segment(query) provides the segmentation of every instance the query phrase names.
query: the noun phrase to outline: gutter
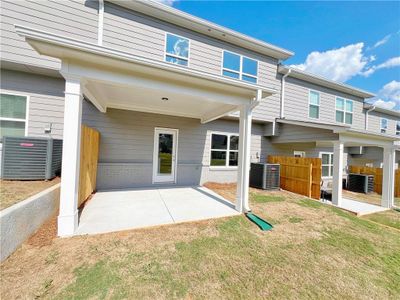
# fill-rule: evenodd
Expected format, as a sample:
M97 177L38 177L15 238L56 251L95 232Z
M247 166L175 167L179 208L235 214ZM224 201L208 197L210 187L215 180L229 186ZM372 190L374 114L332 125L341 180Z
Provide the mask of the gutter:
M291 69L288 69L288 72L284 75L282 76L281 83L281 91L280 108L280 118L283 119L284 117L284 111L285 105L284 107L285 93L285 81L286 77L290 75L291 71Z
M369 112L373 111L373 109L374 111L376 107L377 106L373 105L366 111L365 122L365 129L367 132L368 128L368 120Z
M101 46L102 46L103 42L103 36L104 18L104 0L99 0L98 17L98 45Z

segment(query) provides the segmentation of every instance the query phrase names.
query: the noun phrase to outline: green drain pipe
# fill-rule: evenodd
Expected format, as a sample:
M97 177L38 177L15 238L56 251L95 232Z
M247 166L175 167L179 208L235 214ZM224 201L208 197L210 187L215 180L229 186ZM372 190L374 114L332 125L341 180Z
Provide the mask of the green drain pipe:
M249 212L245 214L248 219L252 222L256 224L261 230L266 231L270 230L274 227L271 224L264 220L254 214L250 212Z

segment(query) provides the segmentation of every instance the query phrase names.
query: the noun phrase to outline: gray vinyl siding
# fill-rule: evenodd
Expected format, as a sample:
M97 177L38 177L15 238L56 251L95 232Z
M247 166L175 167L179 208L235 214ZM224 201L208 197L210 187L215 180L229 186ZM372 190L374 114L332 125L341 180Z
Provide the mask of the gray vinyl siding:
M67 37L73 38L92 43L97 43L97 34L98 18L97 1L74 0L64 1L17 1L1 0L1 55L3 60L24 64L56 69L60 69L60 64L59 60L49 57L39 55L24 39L16 33L14 25L17 24L26 26Z
M380 126L381 118L385 118L388 119L388 128L386 133L388 134L395 135L396 133L396 121L400 121L400 118L396 118L395 116L388 115L380 112L374 111L373 111L369 113L368 118L368 131L374 132L376 133L380 133Z
M279 78L277 78L277 68L278 60L243 49L216 39L211 38L157 19L152 18L110 3L105 3L104 24L104 31L103 42L104 46L110 47L139 56L159 61L165 61L165 35L167 32L186 37L190 40L189 68L206 73L217 75L222 75L222 56L223 50L231 51L258 60L258 84L270 88L274 89L278 92L261 103L255 110L253 115L255 119L271 121L276 118L279 112L280 86Z
M273 143L291 143L323 141L333 141L338 139L338 135L334 133L330 130L301 126L286 124L279 124L279 122L277 126L278 136L270 138Z
M354 129L364 130L365 116L363 109L363 99L337 91L300 80L295 78L287 77L285 87L285 117L289 119L318 122L336 124L342 124L335 121L335 102L336 97L342 97L346 99L353 100L353 124L350 126ZM309 118L309 90L313 90L320 93L320 100L319 119Z
M65 85L64 80L57 78L49 77L27 73L6 70L2 70L0 85L1 91L25 95L29 96L28 112L28 136L39 136L46 137L50 136L54 138L62 138L64 113L64 89ZM49 135L43 131L51 122L52 127L52 131Z
M83 112L83 123L99 130L101 135L98 176L98 189L123 188L142 186L148 186L152 184L152 174L154 139L154 131L155 127L179 129L178 143L177 185L197 185L207 181L230 182L236 181L237 169L220 168L216 169L210 168L210 154L211 132L215 131L229 133L238 133L238 122L231 120L219 120L202 125L198 120L194 119L114 109L109 109L106 114L101 113L89 103L85 102ZM263 127L259 125L254 125L252 138L251 159L255 161L265 160L265 157L260 157L265 145L262 135Z

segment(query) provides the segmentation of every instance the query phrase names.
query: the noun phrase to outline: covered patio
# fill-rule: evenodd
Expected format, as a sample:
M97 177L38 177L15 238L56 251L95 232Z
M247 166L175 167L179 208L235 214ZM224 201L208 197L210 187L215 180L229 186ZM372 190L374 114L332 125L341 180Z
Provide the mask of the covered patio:
M206 73L168 62L151 60L109 48L17 25L16 30L38 53L60 59L62 63L60 74L65 78L65 100L61 191L60 198L60 212L58 218L58 236L71 236L78 232L78 223L82 223L79 232L90 232L93 227L83 223L91 222L91 212L96 211L107 219L107 207L101 207L101 203L107 194L96 195L88 205L88 210L82 212L81 221L78 216L78 205L82 112L83 98L87 99L102 113L107 113L108 108L197 119L200 125L234 113L239 112L239 135L237 169L237 198L234 210L241 213L249 210L248 202L252 111L262 100L273 94L275 90L248 83ZM179 132L176 128L159 128L154 119L154 138L153 181L148 184L164 185L177 185L176 166L178 159L176 150ZM181 213L175 215L178 220L184 220L186 215L191 219L213 216L204 210L213 210L220 201L210 196L199 198L201 190L197 190L193 199L201 198L206 202L200 205L189 205L191 196L183 197L188 201L180 204ZM135 211L134 199L129 205L116 212L115 219L118 214L132 218L142 211L141 218L137 217L137 224L127 222L125 225L140 226L142 220L150 215L155 205L148 206L149 210L145 209L147 204L141 204L141 208ZM165 202L160 200L160 190L146 192L145 198L150 198L149 202L158 203L161 210L166 210ZM114 201L123 203L125 195L122 191ZM161 223L174 220L174 214L169 214ZM168 154L168 159L162 159L164 154ZM161 153L166 146L167 152ZM175 193L172 189L167 194ZM150 221L149 225L156 224ZM129 207L129 211L123 211Z
M104 191L97 192L86 204L82 210L79 223L75 235L104 233L108 232L162 225L232 216L239 214L234 205L214 192L204 187L197 186L195 187L170 187L144 188L128 190Z

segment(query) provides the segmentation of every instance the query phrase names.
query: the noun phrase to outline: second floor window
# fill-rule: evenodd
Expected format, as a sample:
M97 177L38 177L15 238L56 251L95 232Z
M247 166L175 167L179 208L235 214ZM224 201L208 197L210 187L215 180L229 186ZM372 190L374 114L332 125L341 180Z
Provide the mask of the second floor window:
M309 94L309 116L310 118L319 119L319 113L320 99L320 95L319 93L314 91L310 91Z
M381 118L380 127L380 132L382 133L386 133L388 128L388 119L384 118Z
M400 121L397 121L396 126L396 135L400 135Z
M2 93L0 95L0 140L4 136L25 136L26 124L27 98L26 96L22 96Z
M352 124L353 118L353 102L352 100L348 100L341 98L337 97L339 98L336 98L336 122L338 122L348 124Z
M165 58L166 61L172 63L185 66L188 66L189 56L189 39L175 35L167 33L166 35Z
M223 51L223 65L222 74L225 76L246 81L253 83L257 83L257 79L258 63L257 61L228 51Z

